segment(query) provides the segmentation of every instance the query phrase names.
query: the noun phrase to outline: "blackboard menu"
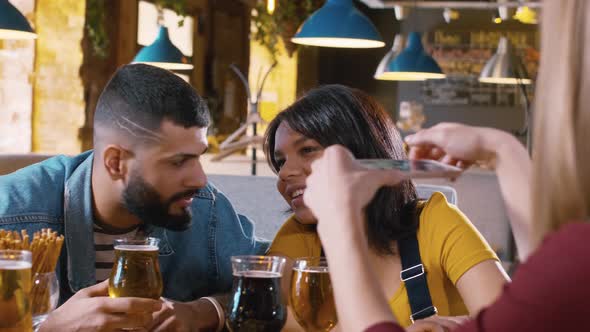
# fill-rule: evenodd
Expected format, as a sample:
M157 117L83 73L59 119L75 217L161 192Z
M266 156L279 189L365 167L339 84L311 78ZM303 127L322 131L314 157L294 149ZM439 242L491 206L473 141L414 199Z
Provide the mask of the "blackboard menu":
M478 76L485 64L495 52L500 36L507 36L524 65L530 78L534 79L537 75L539 60L538 47L536 43L538 39L538 31L490 31L486 30L476 31L451 31L440 29L427 34L426 47L438 63L443 71L447 75L447 79L425 81L422 86L422 95L424 104L429 105L454 106L463 105L490 106L501 106L512 107L521 105L522 94L520 88L514 85L483 84L478 81ZM533 87L527 86L527 95L532 99Z

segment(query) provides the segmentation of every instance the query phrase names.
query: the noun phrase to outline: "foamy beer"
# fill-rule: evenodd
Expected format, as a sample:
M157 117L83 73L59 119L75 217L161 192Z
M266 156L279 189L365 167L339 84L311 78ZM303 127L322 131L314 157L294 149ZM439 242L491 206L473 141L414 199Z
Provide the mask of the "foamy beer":
M329 331L334 328L337 322L337 316L332 287L327 262L324 258L304 258L296 261L293 271L291 283L291 303L294 314L297 321L307 332L320 332Z
M27 251L13 250L0 250L0 332L28 332L32 331L32 319L30 293L32 281L31 270L32 265L31 256L31 252Z
M155 238L147 238L143 239L125 239L115 240L114 246L115 256L114 263L109 280L109 296L113 298L124 297L137 297L144 298L159 299L162 294L163 285L160 270L158 259L158 246L159 240Z

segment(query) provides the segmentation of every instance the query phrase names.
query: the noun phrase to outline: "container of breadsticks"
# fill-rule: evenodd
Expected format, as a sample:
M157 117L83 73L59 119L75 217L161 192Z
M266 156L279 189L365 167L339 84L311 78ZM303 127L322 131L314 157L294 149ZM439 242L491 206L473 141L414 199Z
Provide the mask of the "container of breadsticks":
M34 233L31 238L25 229L20 232L0 230L0 250L26 250L31 252L32 258L31 274L32 280L32 284L30 296L31 302L31 310L33 317L46 314L55 308L59 294L55 272L56 265L59 258L64 240L63 236L49 229L44 229Z

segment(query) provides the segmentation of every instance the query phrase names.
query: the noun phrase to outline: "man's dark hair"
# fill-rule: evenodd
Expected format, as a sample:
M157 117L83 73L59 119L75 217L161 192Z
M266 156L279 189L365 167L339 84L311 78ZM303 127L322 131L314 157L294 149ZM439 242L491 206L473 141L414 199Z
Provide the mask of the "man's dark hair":
M281 123L285 122L291 129L306 137L314 140L324 147L336 144L342 145L349 149L356 158L363 159L377 158L406 159L401 137L390 117L376 101L365 93L359 90L340 85L326 85L310 91L278 115L269 125L265 134L264 150L271 167L277 173L280 168L274 153L276 132ZM380 254L392 254L396 252L394 242L415 231L418 226L417 196L414 185L409 179L393 187L382 187L366 208L368 238L370 246Z
M192 86L170 71L145 64L131 64L120 67L107 84L98 101L94 118L95 130L95 144L100 140L99 133L101 128L122 131L139 138L148 136L159 131L163 120L168 120L175 124L185 128L196 127L206 127L210 124L208 108L205 101L197 93Z

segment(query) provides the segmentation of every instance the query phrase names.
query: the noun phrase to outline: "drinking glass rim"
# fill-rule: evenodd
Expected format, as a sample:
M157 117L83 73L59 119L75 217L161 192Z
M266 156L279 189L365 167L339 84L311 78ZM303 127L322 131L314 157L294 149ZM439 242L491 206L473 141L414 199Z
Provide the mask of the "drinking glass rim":
M324 257L315 257L309 256L307 257L301 257L296 259L293 265L292 270L304 270L318 268L324 268L329 269L329 265L327 259ZM328 273L330 271L320 271ZM315 264L311 264L312 261ZM319 270L314 272L320 272Z
M281 256L274 256L252 255L238 255L236 256L231 256L231 262L234 263L280 263L284 264L286 262L286 258Z
M5 249L1 250L0 251L0 261L8 261L23 262L32 263L32 252L28 250Z
M128 238L119 238L114 240L113 243L113 248L116 248L118 246L155 246L158 250L159 248L160 238L150 237L146 237L140 238L130 237Z
M314 260L318 260L321 262L329 263L328 262L326 257L319 256L321 257L306 256L308 257L300 257L296 259L295 260L295 264L299 263L300 262L308 262Z

